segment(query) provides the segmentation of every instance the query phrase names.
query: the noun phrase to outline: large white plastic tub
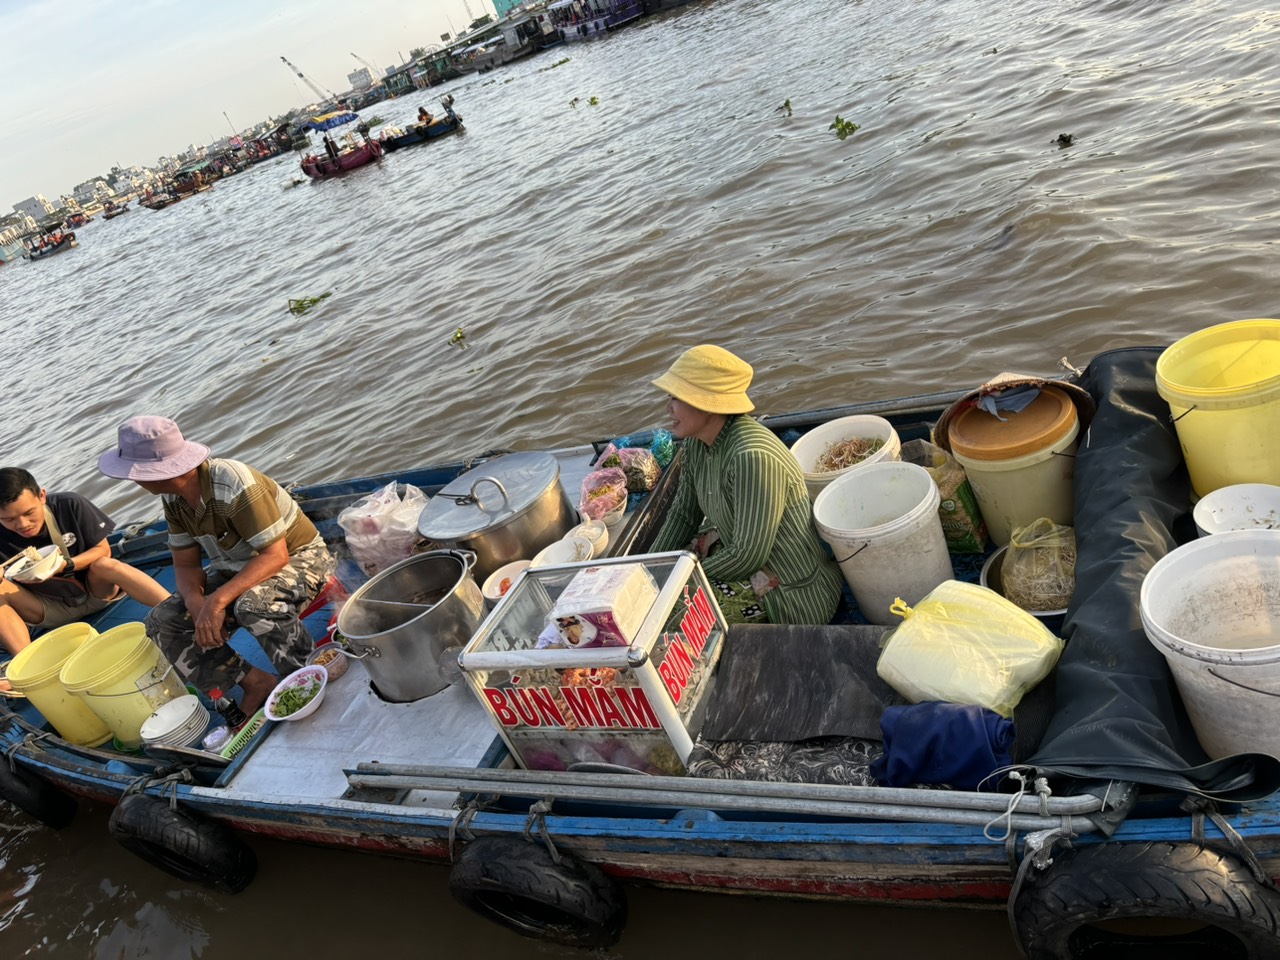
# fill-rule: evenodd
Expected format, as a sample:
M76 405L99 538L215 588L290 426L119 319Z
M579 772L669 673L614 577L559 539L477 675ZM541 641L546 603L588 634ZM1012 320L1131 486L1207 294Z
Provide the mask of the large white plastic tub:
M888 420L874 415L855 415L834 420L814 428L800 437L790 448L801 468L810 500L815 501L820 493L836 478L878 462L899 460L901 450L900 438ZM860 462L836 471L819 472L815 469L818 461L832 444L858 437L884 440L884 446Z
M1258 752L1280 757L1280 530L1233 531L1199 539L1171 551L1146 574L1140 592L1140 614L1147 637L1166 657L1202 748L1214 759L1246 752Z
M913 464L894 461L871 464L838 477L819 494L813 509L818 534L828 543L863 615L872 623L888 625L899 622L889 611L897 597L912 606L942 582L952 578L953 571L938 511L940 492L926 469Z

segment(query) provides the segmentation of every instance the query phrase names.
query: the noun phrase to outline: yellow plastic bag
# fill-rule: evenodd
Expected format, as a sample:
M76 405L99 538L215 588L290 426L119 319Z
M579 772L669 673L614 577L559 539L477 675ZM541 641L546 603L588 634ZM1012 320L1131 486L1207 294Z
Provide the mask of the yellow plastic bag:
M1008 718L1024 694L1051 673L1064 645L1038 620L988 588L953 580L942 582L912 609L899 598L890 610L905 620L890 633L877 664L878 675L913 703L934 700L983 706Z

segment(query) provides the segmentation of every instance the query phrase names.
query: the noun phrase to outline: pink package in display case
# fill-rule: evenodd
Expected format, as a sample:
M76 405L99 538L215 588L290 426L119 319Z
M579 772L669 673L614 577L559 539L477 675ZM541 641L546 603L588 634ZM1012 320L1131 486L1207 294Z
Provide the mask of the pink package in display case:
M550 616L564 645L571 648L584 648L610 646L628 646L635 641L645 618L659 593L656 581L642 563L588 567L579 571L557 600Z

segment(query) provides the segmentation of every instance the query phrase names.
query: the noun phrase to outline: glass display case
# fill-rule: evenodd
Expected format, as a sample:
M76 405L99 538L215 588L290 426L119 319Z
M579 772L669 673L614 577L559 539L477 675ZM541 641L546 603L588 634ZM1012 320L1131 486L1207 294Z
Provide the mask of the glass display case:
M679 551L528 569L502 598L458 658L468 682L518 762L529 769L566 769L574 763L611 764L656 774L682 774L699 729L727 628L711 587L693 554ZM606 624L584 641L575 621ZM601 597L612 600L615 609L601 610ZM575 605L585 598L595 600L580 611Z

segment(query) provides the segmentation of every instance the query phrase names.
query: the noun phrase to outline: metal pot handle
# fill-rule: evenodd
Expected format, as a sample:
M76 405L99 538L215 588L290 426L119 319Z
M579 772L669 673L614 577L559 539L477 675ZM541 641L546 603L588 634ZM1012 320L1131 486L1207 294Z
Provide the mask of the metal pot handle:
M474 481L470 489L470 496L473 502L480 503L477 493L477 487L486 481L495 485L501 493L505 501L509 501L509 496L503 484L496 477L482 476Z
M458 558L464 564L467 573L474 567L478 559L478 555L475 551L459 549L454 549L449 551Z

